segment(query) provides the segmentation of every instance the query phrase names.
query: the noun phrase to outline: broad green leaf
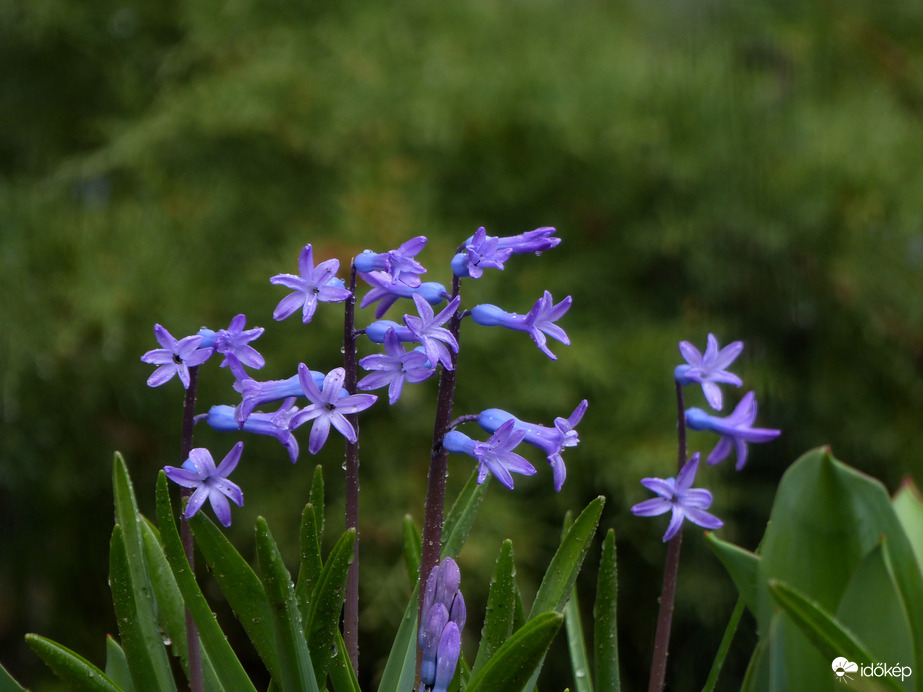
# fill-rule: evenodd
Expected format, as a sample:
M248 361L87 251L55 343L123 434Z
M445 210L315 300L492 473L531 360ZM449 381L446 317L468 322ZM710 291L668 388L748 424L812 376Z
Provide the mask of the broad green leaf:
M280 673L275 647L275 636L273 631L270 608L261 582L251 567L212 520L200 511L189 520L197 545L219 587L271 676L277 677Z
M114 683L118 687L125 692L134 692L134 687L127 661L123 650L116 640L111 636L107 635L106 640L106 660L105 673Z
M759 556L738 546L724 541L711 532L706 532L706 540L728 572L743 601L753 614L757 614L761 608L761 600L760 591L763 587L762 578L759 567Z
M102 671L81 656L55 642L35 634L27 634L25 638L27 644L52 670L57 676L76 692L122 692L118 686Z
M405 692L413 688L416 672L417 628L418 602L418 591L415 587L411 595L392 645L378 689L379 692Z
M828 664L838 657L845 657L852 662L870 662L875 660L868 648L818 603L791 586L777 580L769 580L768 587L776 601L807 637L821 652ZM893 678L884 677L879 680L884 683L887 688L899 691L903 689Z
M551 610L561 612L572 590L583 561L599 522L605 499L601 496L590 502L568 530L548 567L534 600L530 614L530 619L536 614Z
M598 692L620 692L620 682L617 628L617 561L614 529L607 532L603 542L597 583L596 598L593 611L594 625L595 682Z
M420 533L411 515L407 514L404 518L402 526L403 539L404 543L404 556L409 578L412 586L416 584L419 574L422 546L422 541Z
M26 692L25 688L20 685L15 680L4 667L0 663L0 692Z
M495 569L491 580L484 622L481 632L481 639L471 674L476 674L508 638L512 634L516 599L515 570L512 542L507 538L502 545L495 565Z
M323 567L323 561L321 553L321 540L317 520L317 515L312 504L308 503L302 513L299 535L300 563L295 589L296 600L303 622L307 622L309 608L312 596Z
M551 642L563 623L563 614L552 611L535 615L505 642L477 674L471 677L465 692L492 692L496 690L512 691L522 689L538 670Z
M122 644L136 689L140 692L152 692L176 690L168 656L156 623L152 601L152 588L149 581L145 579L146 585L140 586L134 582L121 524L114 527L110 543L110 584L117 623Z
M333 689L333 692L361 692L358 681L347 651L342 635L337 628L336 637L336 652L333 659L330 664L328 672Z
M200 640L224 688L236 692L243 692L255 689L222 631L197 583L193 572L186 557L173 514L166 475L161 471L158 476L156 490L156 510L165 553L183 598L199 630Z
M353 561L356 536L356 529L348 529L335 544L323 568L312 595L307 622L305 628L308 650L314 653L312 661L316 678L319 684L324 683L328 666L337 649L337 634L339 630L340 615L343 608L347 576L349 568Z
M117 528L111 539L110 575L115 609L122 643L136 687L139 692L150 690L176 690L167 650L163 644L156 617L157 610L145 552L141 521L134 492L124 459L117 452L113 466L113 482Z
M269 603L275 636L280 672L278 682L284 692L318 692L318 686L304 634L304 630L295 600L294 587L289 573L283 562L281 555L264 518L258 517L256 527L257 560L266 597Z
M899 520L912 546L917 562L918 568L923 568L923 499L912 480L908 477L902 484L898 492L892 501L892 505Z
M477 484L477 471L473 471L445 518L443 529L441 558L450 557L457 558L466 539L471 529L488 484L490 476L481 484Z

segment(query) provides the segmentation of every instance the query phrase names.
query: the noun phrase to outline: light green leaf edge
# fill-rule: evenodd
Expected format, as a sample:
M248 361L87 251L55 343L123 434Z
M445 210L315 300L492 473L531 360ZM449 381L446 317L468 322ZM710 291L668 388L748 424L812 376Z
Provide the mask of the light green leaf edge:
M512 541L507 538L501 546L491 580L479 647L471 672L475 676L509 637L513 631L516 594L515 577L515 568Z
M603 541L597 582L596 597L593 610L594 620L594 641L595 683L598 692L620 692L620 683L617 622L617 558L614 529L609 529Z
M106 640L106 657L105 674L112 680L114 684L125 692L134 692L134 686L126 657L123 650L119 644L111 635L107 635Z
M104 672L81 656L69 649L51 640L36 634L27 634L25 638L27 644L52 670L63 681L75 692L124 692Z

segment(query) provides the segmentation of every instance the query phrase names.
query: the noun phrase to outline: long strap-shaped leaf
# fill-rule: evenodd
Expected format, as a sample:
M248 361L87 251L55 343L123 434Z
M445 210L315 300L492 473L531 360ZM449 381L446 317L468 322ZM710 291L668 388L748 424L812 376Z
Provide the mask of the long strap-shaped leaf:
M611 528L607 533L603 542L597 583L596 600L594 606L594 639L596 683L597 692L620 692L620 685L616 610L617 592L617 568L615 538L614 532Z
M110 576L114 604L122 643L136 689L140 692L165 692L176 690L168 655L159 631L154 600L154 590L151 583L143 541L142 524L135 496L126 465L121 455L115 454L113 468L113 484L117 525L111 539Z
M334 692L361 692L358 681L343 640L341 633L337 629L336 636L336 652L329 668L329 675Z
M81 656L53 641L35 634L28 634L25 638L28 645L54 672L57 676L68 684L69 688L78 692L123 692L105 673ZM21 689L10 677L10 682L18 687L7 688L12 690Z
M166 556L185 602L199 630L200 640L213 665L222 685L228 690L244 692L255 689L221 629L197 583L185 554L174 517L165 474L161 471L158 477L156 491L156 501L157 515Z
M508 538L502 545L497 559L493 576L491 580L484 622L481 633L481 640L472 670L472 675L476 675L509 637L513 631L516 600L515 570L512 543Z
M256 527L257 560L266 596L270 606L281 677L276 681L281 684L283 692L319 692L299 613L295 599L294 586L264 517L258 517Z
M254 646L258 654L272 677L279 677L280 673L269 604L259 578L247 562L216 525L200 511L190 521L196 543L225 597Z
M405 692L412 690L416 671L417 625L418 593L416 587L412 593L404 613L396 635L379 685L378 692Z
M135 690L126 658L123 650L116 640L111 636L107 635L106 640L106 662L105 673L112 680L114 684L125 692L135 692ZM0 684L0 691L5 690Z
M564 618L560 613L552 611L536 615L505 642L477 674L472 676L465 692L492 692L496 690L513 691L521 689L537 671L554 637L560 628Z

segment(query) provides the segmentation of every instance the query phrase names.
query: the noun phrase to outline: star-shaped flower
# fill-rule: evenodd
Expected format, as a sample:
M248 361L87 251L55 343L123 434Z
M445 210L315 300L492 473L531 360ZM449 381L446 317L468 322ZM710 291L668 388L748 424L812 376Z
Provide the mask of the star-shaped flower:
M416 350L406 352L394 329L389 329L385 335L384 342L386 353L369 355L360 360L359 364L364 370L375 371L358 381L358 388L364 390L373 390L387 385L389 389L389 402L392 406L400 397L405 382L417 383L429 378L435 371L424 352Z
M716 337L708 333L706 350L704 355L688 341L680 342L679 349L687 364L678 366L675 370L675 379L683 387L694 382L701 384L703 392L710 406L716 410L721 410L723 405L722 392L718 384L725 383L740 387L743 383L738 376L725 370L741 352L744 344L740 341L736 341L720 349Z
M499 238L486 235L485 227L480 227L471 239L467 241L463 252L456 254L451 263L451 267L454 274L459 277L481 278L484 268L504 269L504 262L510 257L513 252L512 248L499 249Z
M442 364L444 368L451 370L453 366L449 348L456 353L458 352L458 342L450 331L441 326L448 321L455 313L460 303L460 297L456 296L437 316L431 306L420 296L416 294L412 297L420 316L404 315L404 322L415 338L423 347L430 363L434 366L438 362Z
M570 344L569 338L562 328L553 323L568 311L572 303L572 298L568 296L555 306L551 293L546 290L527 315L508 312L492 304L479 304L470 311L473 321L483 326L501 326L511 329L528 333L536 344L550 359L557 360L555 354L548 348L546 334L566 345Z
M199 348L203 339L200 335L187 336L180 340L175 339L167 330L157 323L154 327L155 338L162 348L146 352L141 358L143 362L159 366L147 380L148 387L157 387L169 381L174 375L178 376L186 390L190 384L189 367L197 366L205 362L214 352L214 348Z
M289 428L294 429L310 420L314 421L309 437L309 453L316 454L327 440L331 424L349 441L355 443L357 439L356 431L345 415L359 412L368 408L377 400L377 396L368 394L353 394L343 397L339 395L346 375L344 368L335 368L326 375L322 389L318 389L305 363L299 365L299 377L304 393L311 402L291 419Z
M748 451L747 442L760 443L774 439L780 435L781 430L756 428L751 427L756 418L757 408L754 392L750 391L742 398L733 413L723 418L710 415L698 408L690 408L685 411L686 425L694 430L715 432L723 436L707 458L709 464L717 464L729 455L732 447L736 450L737 459L736 470L742 469L746 462Z
M399 282L412 288L420 286L420 275L427 272L422 264L413 258L425 247L428 239L424 236L418 236L405 242L396 250L392 250L385 253L375 253L369 249L357 256L354 263L357 271L365 273L376 271L383 271L388 273L393 282Z
M512 451L524 438L527 431L515 428L515 421L507 419L486 442L476 441L457 430L449 431L443 439L443 446L450 452L466 454L476 459L479 463L478 483L482 483L490 471L506 488L513 489L513 480L511 472L527 475L534 475L537 471L526 459Z
M449 294L443 285L435 282L418 283L413 287L392 278L388 273L381 271L374 271L367 273L360 273L361 278L373 288L361 299L360 308L365 308L377 302L375 313L375 318L381 318L398 299L405 298L411 298L415 294L419 295L432 305L436 305L448 298Z
M273 313L274 320L282 320L295 313L298 309L302 309L304 323L310 323L318 302L342 302L350 297L351 293L335 275L339 267L339 259L329 259L314 267L312 246L308 243L299 255L299 276L288 274L279 274L270 279L271 283L284 286L295 291L280 301Z
M164 471L169 479L183 487L195 489L187 503L184 515L188 520L201 508L205 501L209 501L216 516L225 528L231 524L230 500L240 507L243 503L243 495L240 487L226 478L236 468L243 449L243 442L238 442L231 450L216 469L211 453L205 448L195 448L190 451L190 455L180 468L169 466L165 467Z
M712 503L712 495L708 490L692 488L699 461L699 454L695 453L685 464L676 478L644 478L640 483L660 497L647 500L633 506L630 511L637 516L655 516L671 511L672 515L666 532L662 541L667 542L677 534L685 518L702 528L713 529L719 528L724 525L720 519L705 511Z

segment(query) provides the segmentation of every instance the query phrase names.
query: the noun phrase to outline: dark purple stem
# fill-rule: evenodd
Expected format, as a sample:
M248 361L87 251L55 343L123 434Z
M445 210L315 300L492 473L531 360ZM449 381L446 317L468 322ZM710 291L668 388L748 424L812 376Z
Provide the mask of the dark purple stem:
M190 692L204 692L201 655L197 627L187 606L185 613ZM195 408L198 374L198 366L189 367L190 382L185 394L182 429L181 455L182 463L188 459L193 445L194 412ZM181 539L190 567L194 571L194 539L184 512L181 517ZM184 501L188 500L193 490L188 488L181 488L181 495Z
M346 444L345 479L345 516L346 529L355 528L354 558L347 575L346 596L344 611L344 643L353 668L357 675L359 651L358 640L359 566L359 536L358 529L359 507L359 450L358 441L354 443L347 440ZM349 289L351 293L345 304L344 337L344 366L345 372L344 387L351 395L357 392L357 354L356 333L354 329L355 315L356 268L352 263ZM345 415L359 435L358 413Z
M422 541L420 571L418 579L419 589L418 623L422 616L424 590L423 585L431 570L438 564L441 550L448 454L442 444L442 439L449 430L452 419L458 357L457 353L451 352L452 369L442 368L440 378L434 426L433 446L429 470ZM449 330L458 341L461 318L457 310L449 322ZM418 646L416 667L417 671L415 689L419 687L420 670L422 659L422 651ZM453 276L452 299L460 294L460 279Z
M665 565L664 578L661 593L649 688L649 692L661 692L664 687L675 595L678 577L679 560L682 541L682 532L681 530L669 541ZM686 431L683 394L682 386L676 381L676 391L678 415L678 472L685 464L687 452L686 445Z

